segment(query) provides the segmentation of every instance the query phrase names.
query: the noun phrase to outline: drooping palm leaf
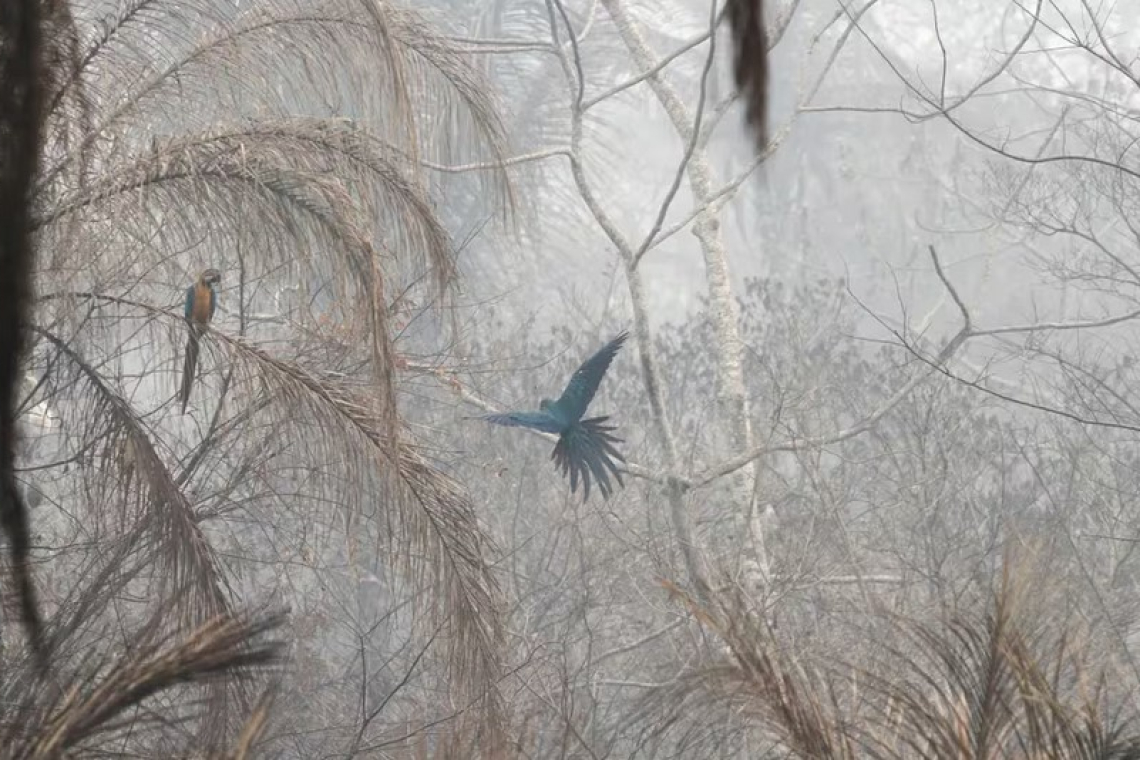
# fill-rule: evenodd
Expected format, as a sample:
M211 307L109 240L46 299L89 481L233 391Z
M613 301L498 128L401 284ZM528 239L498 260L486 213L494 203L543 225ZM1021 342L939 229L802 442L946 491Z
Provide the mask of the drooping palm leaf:
M312 444L345 465L346 477L335 486L344 511L360 516L364 500L385 523L385 540L398 547L411 583L431 582L435 616L452 621L451 665L469 693L488 689L497 668L498 592L483 557L482 533L462 489L431 465L412 443L398 412L391 300L421 280L424 301L436 302L456 285L455 250L422 165L474 160L494 163L505 154L502 126L484 77L418 14L371 0L230 2L226 0L132 0L77 5L76 34L61 38L75 54L52 69L43 170L34 191L34 233L47 254L36 269L37 287L38 364L51 402L65 407L62 450L82 464L96 456L102 471L68 470L68 461L44 463L36 476L82 495L97 544L111 546L113 534L139 537L132 557L158 560L131 566L132 583L177 592L178 610L166 619L187 624L226 607L230 592L204 501L220 500L255 467L293 468L297 452ZM75 291L96 291L162 306L186 286L187 274L207 264L228 273L215 326L222 338L203 337L196 418L184 427L164 417L166 346L185 340L178 320L123 322ZM289 351L338 342L352 355L335 381L296 382L304 362ZM219 343L237 375L223 404L209 394ZM284 348L281 360L224 337L228 322ZM259 447L246 422L260 414L286 423L271 446ZM503 170L481 172L493 211L511 204ZM300 296L278 309L277 297L292 287ZM64 509L52 509L49 528L58 531ZM314 418L328 433L310 440ZM292 507L305 497L281 495ZM327 392L340 383L345 397Z

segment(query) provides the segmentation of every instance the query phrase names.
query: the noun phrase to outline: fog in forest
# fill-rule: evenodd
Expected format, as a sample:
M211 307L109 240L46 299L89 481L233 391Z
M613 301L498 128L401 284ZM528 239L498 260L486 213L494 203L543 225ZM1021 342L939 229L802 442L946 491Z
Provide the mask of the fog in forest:
M28 512L27 563L4 495L3 614L0 630L0 757L671 759L1140 757L1140 306L1140 3L1076 0L766 0L767 141L745 119L729 16L748 0L276 0L12 0L0 19L8 139L0 172L14 172L19 34L12 20L38 6L41 26L37 168L25 195L34 258L16 395L15 486ZM42 623L21 606L27 574Z

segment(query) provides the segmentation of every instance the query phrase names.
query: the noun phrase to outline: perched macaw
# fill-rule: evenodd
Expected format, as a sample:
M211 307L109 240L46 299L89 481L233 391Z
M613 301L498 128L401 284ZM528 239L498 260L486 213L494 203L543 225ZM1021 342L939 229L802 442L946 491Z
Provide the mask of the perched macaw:
M189 324L189 335L186 352L180 394L182 413L185 413L195 376L199 349L199 339L205 327L213 318L217 305L217 295L215 286L221 279L221 273L216 269L210 268L201 272L196 282L187 289L185 298L184 315Z
M542 399L537 412L519 411L487 415L482 418L498 425L524 427L560 435L551 457L564 476L569 475L571 492L575 493L580 476L584 487L584 500L589 498L591 473L605 499L613 492L608 473L612 473L618 484L623 485L620 472L614 460L625 462L624 458L614 445L623 441L610 434L616 427L604 424L610 416L582 419L613 359L628 336L627 332L622 332L581 365L572 377L558 401Z

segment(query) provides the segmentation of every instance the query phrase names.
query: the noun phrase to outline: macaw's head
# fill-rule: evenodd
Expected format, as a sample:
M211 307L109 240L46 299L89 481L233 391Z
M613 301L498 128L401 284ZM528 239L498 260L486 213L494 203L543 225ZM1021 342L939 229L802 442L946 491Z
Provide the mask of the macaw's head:
M219 283L222 278L221 272L218 270L213 268L209 268L200 273L200 280L207 285L213 285Z
M539 406L540 410L545 412L549 410L553 406L554 402L549 399L544 398L540 400Z

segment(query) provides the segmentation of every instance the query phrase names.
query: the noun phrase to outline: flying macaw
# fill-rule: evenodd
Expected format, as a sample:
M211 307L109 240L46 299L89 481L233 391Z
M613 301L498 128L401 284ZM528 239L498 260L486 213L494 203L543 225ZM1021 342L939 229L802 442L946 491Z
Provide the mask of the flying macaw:
M624 458L614 445L623 441L610 434L616 427L604 424L610 416L582 419L613 359L628 336L628 332L622 332L581 365L572 377L558 401L542 399L537 412L518 411L487 415L482 418L495 424L530 428L560 435L551 456L562 474L570 478L571 493L575 493L580 475L584 488L584 500L589 498L591 473L605 499L613 492L607 471L613 475L619 485L623 485L620 472L614 460L625 462Z
M196 368L199 350L199 339L205 327L213 318L217 305L217 295L215 286L221 279L221 273L217 269L209 268L202 271L196 282L187 289L185 298L184 315L189 324L189 335L186 352L180 394L182 413L185 413L191 390L196 374Z

